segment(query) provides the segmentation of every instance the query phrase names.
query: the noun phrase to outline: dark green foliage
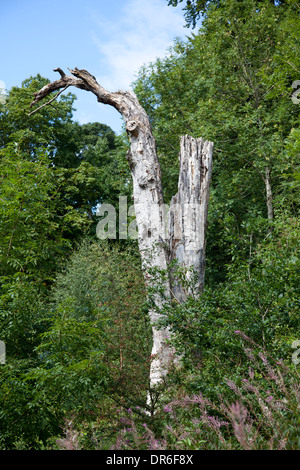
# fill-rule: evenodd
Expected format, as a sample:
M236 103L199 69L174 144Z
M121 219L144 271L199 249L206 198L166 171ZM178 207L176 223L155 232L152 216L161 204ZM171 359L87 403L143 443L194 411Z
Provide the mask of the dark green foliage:
M44 449L44 444L48 438L59 433L63 411L59 406L59 402L55 402L51 396L46 393L44 389L34 382L27 379L28 369L33 365L29 362L23 361L16 362L12 361L5 365L5 367L1 366L0 377L0 396L1 404L0 419L1 423L0 440L0 449L4 450L21 449L19 450Z
M186 26L195 28L199 20L204 17L208 14L211 8L226 8L227 4L230 3L228 0L186 0L185 6L182 8L185 13L184 14L186 21ZM257 0L258 6L260 7L259 3L269 3L271 6L276 7L280 6L281 11L284 7L293 2L284 0ZM167 0L169 5L175 7L179 6L184 0Z
M157 142L166 204L177 191L179 138L183 133L210 140L215 144L207 232L205 289L201 297L190 296L184 304L165 300L163 321L174 333L173 341L182 362L179 369L174 368L155 395L155 416L145 414L149 377L151 339L145 290L136 241L96 241L96 204L109 203L117 207L119 196L132 196L132 184L126 156L127 136L116 136L110 128L100 123L78 124L71 119L75 95L68 94L29 117L31 95L49 81L40 76L25 80L20 88L14 87L0 105L0 338L6 344L7 362L0 365L0 448L5 449L110 449L186 450L299 449L299 399L298 348L299 334L299 222L300 156L299 105L292 100L293 82L299 80L299 12L294 1L190 1L186 3L175 0L168 3L174 6L183 4L188 25L194 26L200 15L204 17L200 30L184 42L177 41L167 57L141 69L134 88L149 116ZM164 291L157 272L158 291ZM267 200L267 181L272 193Z
M18 322L3 321L1 329L7 343L7 363L0 371L0 392L5 404L1 417L1 445L5 448L15 448L21 440L25 447L43 447L51 436L58 436L62 430L64 416L75 416L77 425L81 422L92 423L99 422L99 416L107 412L107 407L114 408L114 402L129 406L133 403L145 403L149 371L151 343L151 333L143 304L145 300L144 286L139 265L139 258L133 254L120 252L117 248L95 242L86 241L72 256L64 272L60 274L52 289L49 299L30 299L30 285L25 289L23 284L17 284L22 296L17 307L20 311ZM107 434L107 422L101 432L98 428L98 437ZM12 319L7 311L4 318ZM11 303L15 313L16 304ZM18 424L13 428L15 420Z
M65 234L72 229L72 225L85 227L86 221L72 208L67 208L62 206L60 194L58 190L56 175L49 164L49 158L44 154L36 155L35 161L30 161L18 149L14 150L8 146L2 153L2 157L0 161L0 169L1 185L0 189L1 201L1 248L0 252L1 260L1 275L7 275L17 272L32 274L38 271L40 279L46 279L49 271L55 272L55 266L52 259L57 259L70 246Z
M23 82L21 87L13 87L10 91L4 103L0 104L0 149L4 148L11 144L17 143L20 151L25 153L27 157L33 159L36 152L46 148L52 156L55 154L56 150L60 145L60 139L61 135L68 127L72 122L72 113L75 96L70 93L61 97L59 101L52 106L42 108L39 113L28 116L33 94L50 81L38 75L35 77L31 77Z
M177 192L178 148L180 136L188 133L214 142L213 170L208 219L207 246L207 283L223 281L226 275L225 267L234 255L247 245L244 240L252 231L254 244L268 233L266 218L272 224L268 209L274 212L286 189L289 195L292 187L297 187L297 175L299 171L299 155L297 131L299 124L299 106L292 102L292 83L298 79L299 61L299 42L297 38L299 27L299 16L293 3L287 3L280 12L271 2L238 2L234 0L222 3L222 8L217 8L213 2L198 34L192 35L185 43L177 41L168 57L142 69L136 84L135 91L150 116L158 145L166 202ZM267 201L266 174L270 174L271 199ZM292 207L297 213L299 206ZM286 177L289 172L288 184Z
M120 420L123 424L123 428L119 433L116 445L111 449L133 450L131 449L162 450L166 453L170 450L188 451L207 450L295 450L300 448L299 431L299 373L290 370L283 364L276 363L272 357L267 356L258 347L256 352L248 348L249 340L243 335L244 350L249 357L251 366L241 381L236 377L226 379L227 390L213 400L200 393L188 394L182 389L172 393L165 405L160 407L157 418L161 425L160 429L148 425L137 417L132 410L123 413ZM252 347L254 342L249 341Z
M76 291L66 293L65 298L55 301L49 296L57 275L65 269L71 253L88 231L95 240L96 206L99 202L116 203L119 194L131 194L125 157L127 144L122 137L117 137L107 126L96 123L81 126L71 120L74 95L62 96L53 109L48 107L31 116L27 115L32 94L48 81L39 76L24 81L21 88L13 88L0 106L0 132L1 138L0 161L0 236L0 338L6 344L7 362L1 370L1 400L3 404L1 419L1 447L6 448L43 448L47 439L58 434L61 430L65 413L72 412L79 414L89 413L105 392L108 385L107 353L104 343L108 319L98 305L90 302L87 284L83 284L83 291L75 306ZM95 280L95 267L88 271L91 282ZM91 312L85 316L85 307L89 303Z

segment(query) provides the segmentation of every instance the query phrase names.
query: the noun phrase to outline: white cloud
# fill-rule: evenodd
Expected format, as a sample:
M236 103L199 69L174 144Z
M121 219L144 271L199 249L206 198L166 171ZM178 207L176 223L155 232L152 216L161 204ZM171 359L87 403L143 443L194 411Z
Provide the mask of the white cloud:
M5 94L6 86L4 81L2 80L0 80L0 103L6 102L5 101Z
M112 91L119 89L128 89L140 67L153 61L157 58L165 56L169 47L173 44L175 37L182 37L186 34L185 23L182 13L168 6L165 0L129 0L124 2L121 11L115 16L114 21L109 21L101 16L97 18L97 30L93 30L93 40L100 52L101 68L105 67L105 73L98 74L97 79L101 85Z

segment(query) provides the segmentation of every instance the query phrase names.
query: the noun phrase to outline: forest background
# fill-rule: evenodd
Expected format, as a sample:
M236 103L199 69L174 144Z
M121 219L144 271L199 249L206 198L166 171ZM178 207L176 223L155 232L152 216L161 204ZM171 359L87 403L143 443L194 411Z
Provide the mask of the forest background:
M298 91L300 87L299 8L297 1L238 0L206 1L197 0L184 3L185 18L192 31L185 41L176 40L167 56L141 68L133 88L150 119L156 140L161 167L165 201L169 202L177 187L179 140L182 134L214 141L213 170L208 218L205 289L200 298L189 297L184 304L165 303L163 321L174 333L174 344L181 357L181 368L172 370L159 389L150 390L151 402L147 402L151 356L151 331L147 314L151 300L146 294L136 240L99 240L96 233L98 204L108 203L117 208L120 196L132 197L131 177L126 158L128 143L126 131L118 135L103 123L80 124L73 119L75 95L69 92L29 117L32 95L50 80L39 75L24 80L21 87L14 87L0 98L0 338L6 345L6 362L0 366L0 449L175 449L300 449L299 420L299 235L300 143ZM169 8L183 2L170 0Z

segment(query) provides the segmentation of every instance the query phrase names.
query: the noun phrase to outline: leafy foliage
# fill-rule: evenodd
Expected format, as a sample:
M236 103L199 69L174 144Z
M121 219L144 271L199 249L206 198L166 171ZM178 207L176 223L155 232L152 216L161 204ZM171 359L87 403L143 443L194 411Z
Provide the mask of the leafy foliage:
M49 81L39 75L25 80L20 88L14 86L0 103L0 338L6 343L7 363L0 365L0 448L5 449L123 449L187 450L299 449L299 376L293 351L299 340L299 152L300 148L299 105L292 100L293 83L299 79L299 13L295 1L187 1L184 7L187 24L195 26L201 16L201 28L184 41L176 41L168 56L142 68L135 83L135 92L149 115L157 142L166 203L177 192L179 137L186 133L214 141L214 162L207 232L205 289L201 297L189 296L184 304L164 299L162 324L173 331L172 343L180 357L180 367L172 369L154 397L155 414L146 414L152 341L148 315L152 291L147 300L136 241L96 241L97 205L104 203L117 204L120 195L131 197L132 185L126 154L128 143L125 135L116 136L110 128L100 123L80 124L71 120L75 96L70 93L28 117L32 94ZM163 292L160 274L166 273L156 273L157 286L152 293ZM184 269L179 266L177 276L184 280ZM169 0L169 5L177 6L184 2Z
M282 185L286 183L284 168L291 174L298 175L299 159L291 158L290 149L291 132L296 137L295 130L299 125L299 107L291 101L292 84L298 77L300 67L295 28L299 30L299 19L297 11L293 3L276 7L270 2L243 2L232 1L222 2L220 9L214 2L210 2L210 10L202 23L199 33L189 37L185 43L177 41L168 57L143 68L136 82L135 91L150 116L158 146L166 201L170 200L177 190L178 163L178 144L181 135L188 133L214 142L214 157L207 239L207 282L222 281L227 274L222 268L230 262L233 253L238 252L246 245L244 237L248 238L248 227L252 227L254 241L264 238L268 230L265 219L271 224L274 217L274 204L283 196Z
M77 424L84 420L93 422L110 406L115 402L124 406L133 402L145 403L150 363L151 335L144 305L145 299L144 286L140 271L139 260L136 255L120 251L115 247L87 241L71 256L64 273L59 274L50 297L46 301L42 298L27 306L27 314L30 307L33 314L26 318L28 326L26 331L14 347L19 345L17 361L12 361L13 353L9 340L10 336L17 342L19 333L24 330L25 314L13 330L3 325L1 331L6 332L9 357L7 372L1 375L1 392L16 402L16 411L6 410L2 420L3 430L2 439L5 445L14 446L15 432L9 430L14 419L18 420L17 436L26 435L28 445L34 445L32 439L45 444L54 431L58 434L64 416L70 414L75 415ZM49 434L47 421L37 424L32 414L43 399L46 414L53 425ZM24 400L32 403L24 415L17 418L18 410L24 406ZM26 352L24 338L33 336L34 340L27 339L28 360L24 359ZM24 387L24 398L18 395L18 387ZM28 421L32 427L31 433L27 434ZM36 324L34 332L30 331L34 320ZM22 298L23 310L27 299ZM19 285L20 292L24 286ZM28 287L25 292L29 295Z
M196 22L206 15L209 14L211 8L224 8L230 2L219 0L186 0L186 3L183 9L187 27L192 26L194 29L198 23ZM284 5L291 3L285 0L278 1L274 0L268 0L272 6L280 6L282 10L286 6ZM184 0L168 0L168 5L175 7L179 6ZM258 1L258 3L266 3L265 0Z

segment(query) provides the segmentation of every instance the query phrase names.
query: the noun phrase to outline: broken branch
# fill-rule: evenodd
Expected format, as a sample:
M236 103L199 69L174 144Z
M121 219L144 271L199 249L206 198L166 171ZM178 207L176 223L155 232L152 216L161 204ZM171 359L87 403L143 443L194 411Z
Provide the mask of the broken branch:
M66 85L65 88L64 88L60 91L50 100L46 103L45 103L33 111L29 113L28 112L28 116L30 116L32 115L44 107L45 107L51 103L55 100L56 100L58 96L70 86L71 85Z

